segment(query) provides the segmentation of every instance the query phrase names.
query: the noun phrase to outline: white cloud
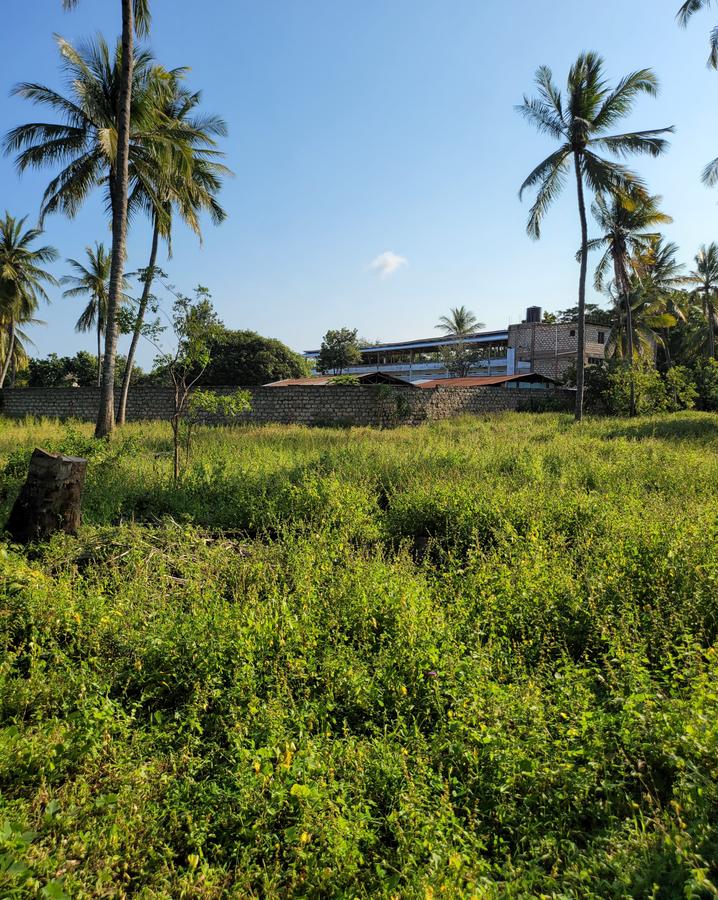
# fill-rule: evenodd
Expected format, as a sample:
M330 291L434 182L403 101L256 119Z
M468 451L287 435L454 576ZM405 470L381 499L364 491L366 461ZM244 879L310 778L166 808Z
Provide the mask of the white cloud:
M397 254L392 251L386 251L376 257L369 266L370 270L377 272L382 279L384 279L392 275L404 266L408 266L408 259Z

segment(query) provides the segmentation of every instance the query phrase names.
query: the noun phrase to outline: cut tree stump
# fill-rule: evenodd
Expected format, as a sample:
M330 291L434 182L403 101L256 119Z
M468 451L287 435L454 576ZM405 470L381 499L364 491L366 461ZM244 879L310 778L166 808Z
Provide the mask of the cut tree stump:
M48 452L41 449L35 449L31 458L26 481L13 507L6 528L13 541L22 544L44 540L59 531L71 534L76 533L81 521L81 501L88 460Z

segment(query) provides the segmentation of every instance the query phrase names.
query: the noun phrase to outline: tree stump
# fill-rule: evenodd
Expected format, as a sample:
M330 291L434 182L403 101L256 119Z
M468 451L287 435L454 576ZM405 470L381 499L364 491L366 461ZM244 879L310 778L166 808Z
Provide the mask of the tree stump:
M17 543L25 544L46 539L58 531L75 534L80 524L81 516L81 501L88 460L48 452L41 449L35 449L31 458L27 479L13 507L6 528L12 540Z

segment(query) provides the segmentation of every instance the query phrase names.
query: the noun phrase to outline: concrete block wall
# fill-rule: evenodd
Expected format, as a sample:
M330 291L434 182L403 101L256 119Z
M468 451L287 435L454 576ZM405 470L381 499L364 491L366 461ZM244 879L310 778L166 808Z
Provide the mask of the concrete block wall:
M296 386L280 388L256 387L247 388L252 397L252 409L238 420L259 424L270 423L312 425L343 424L361 426L375 426L401 423L415 425L425 421L436 421L467 413L480 414L536 408L540 409L548 397L569 409L573 402L570 392L495 388L455 388L442 386L430 389L398 386L389 392L379 390L374 386L332 385L323 387L311 386ZM11 418L40 417L94 421L98 412L99 392L97 388L19 388L0 391L1 414ZM127 421L168 420L173 412L173 392L168 387L136 387L129 394ZM232 393L237 387L214 387L218 393ZM403 414L396 415L397 406L403 407Z
M515 351L517 361L530 362L532 371L554 378L561 378L567 371L575 366L578 343L576 323L549 324L541 323L524 323L509 327L509 347ZM606 341L610 330L609 326L592 324L587 322L585 327L586 331L586 345L585 356L586 362L604 358Z

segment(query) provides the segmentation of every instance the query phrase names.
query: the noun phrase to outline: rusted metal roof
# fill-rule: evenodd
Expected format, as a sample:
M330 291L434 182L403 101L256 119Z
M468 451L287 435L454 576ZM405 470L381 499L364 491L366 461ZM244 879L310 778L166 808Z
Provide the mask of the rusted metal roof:
M267 384L268 387L313 386L319 387L332 384L337 379L345 376L324 375L326 376L314 376L292 379L286 379ZM381 372L373 372L355 376L350 373L345 373L361 384L385 384L405 386L411 386L411 383L406 380L390 374Z
M493 376L475 376L460 378L435 379L419 383L417 386L423 389L441 387L445 388L460 387L480 387L499 386L511 382L524 382L533 383L540 382L550 385L558 384L555 380L547 376L536 373L526 373L515 375Z
M293 379L285 379L263 385L269 387L307 386L323 386L329 384L332 379L332 376L321 376L313 377L309 377L305 377Z

